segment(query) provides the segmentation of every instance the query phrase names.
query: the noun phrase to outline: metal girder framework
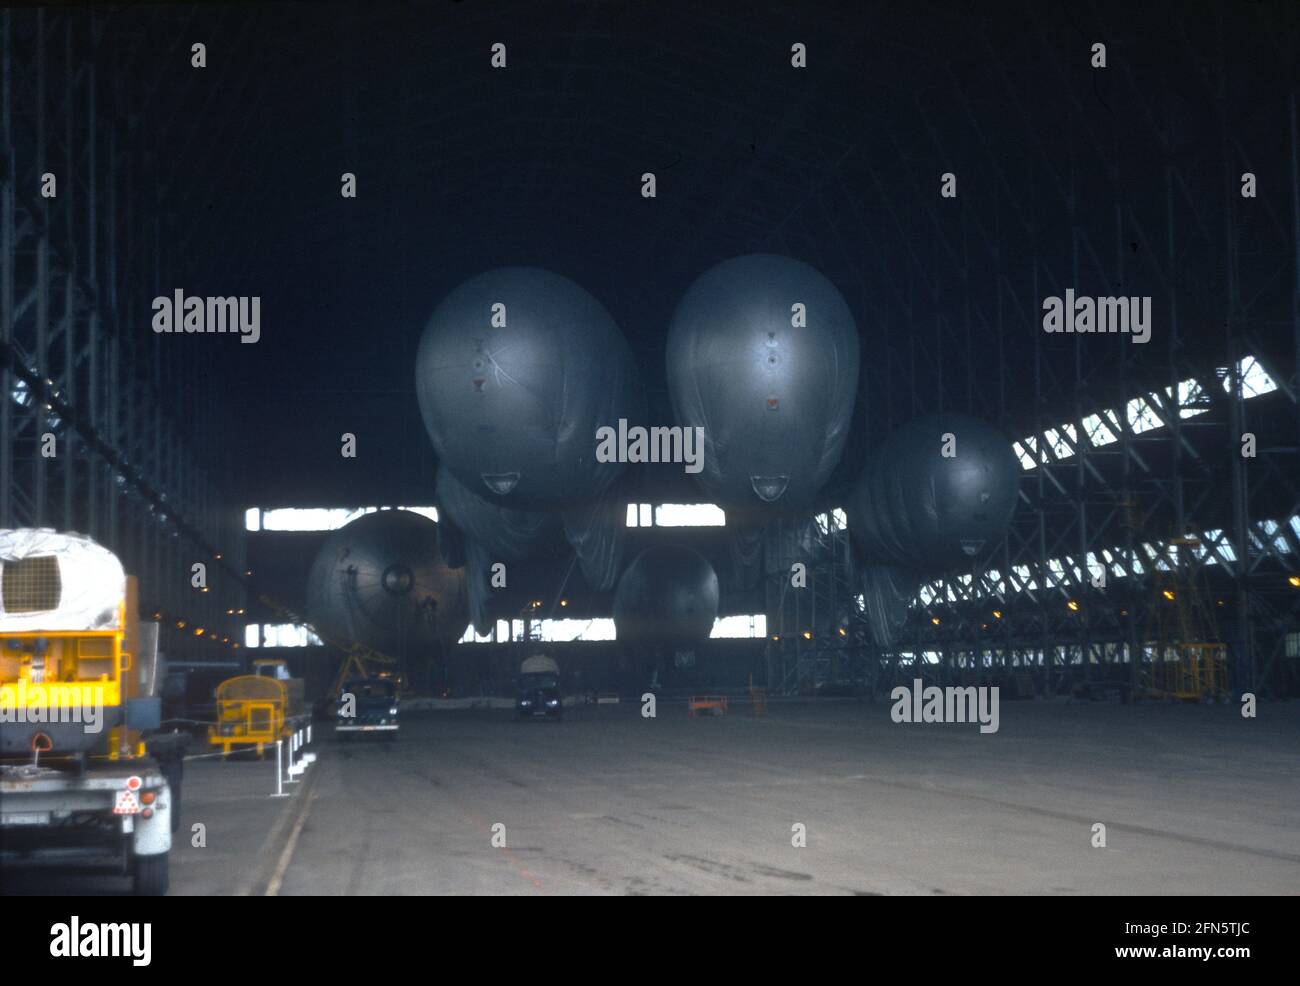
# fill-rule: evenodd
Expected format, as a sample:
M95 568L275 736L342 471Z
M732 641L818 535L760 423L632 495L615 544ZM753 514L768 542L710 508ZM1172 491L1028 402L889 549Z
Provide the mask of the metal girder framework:
M774 694L829 694L828 688L847 689L858 695L875 687L876 655L854 577L848 534L842 511L831 511L809 519L773 521L764 528L765 602L768 638L765 650L767 689ZM795 563L804 565L806 578L795 574Z
M0 527L52 527L86 533L118 554L128 572L139 576L142 612L159 614L164 648L173 654L212 654L243 643L239 617L245 606L242 516L224 504L194 453L193 436L185 434L208 390L193 377L194 354L160 353L150 325L150 300L165 289L169 253L161 248L163 218L151 190L157 157L132 117L114 111L121 75L106 77L90 54L103 38L103 19L37 11L3 12L3 173L0 180ZM206 566L206 589L194 584L192 565ZM45 174L53 175L55 195L45 196Z
M1169 89L1140 84L1124 66L1116 88L1162 141L1161 194L1136 196L1115 152L1071 74L1062 70L1032 9L1027 23L1043 44L1041 77L1060 87L1062 153L1054 154L1000 51L986 36L976 35L1008 119L1021 121L1025 154L1007 156L1005 132L991 140L958 75L947 69L949 88L916 92L912 108L932 160L981 160L981 189L953 212L921 187L934 176L924 169L889 170L889 160L918 160L918 149L899 140L904 128L880 128L892 155L853 153L840 162L841 181L814 201L819 215L804 223L782 219L796 253L822 259L830 272L846 241L841 216L871 249L862 269L876 283L869 302L854 299L888 338L862 366L867 428L877 439L896 422L935 408L961 409L996 420L1012 437L1031 436L1036 467L1025 471L1015 528L975 572L953 572L930 582L918 600L907 640L893 656L940 674L994 667L1035 668L1040 689L1054 691L1125 677L1134 682L1152 578L1171 540L1193 533L1204 541L1191 560L1212 585L1238 690L1297 690L1297 662L1283 656L1300 631L1300 530L1300 410L1297 406L1297 365L1300 359L1300 174L1296 165L1296 106L1268 122L1291 142L1289 175L1269 174L1275 193L1266 200L1241 198L1240 177L1253 163L1230 126L1225 60L1188 49L1185 60L1220 129L1220 140L1202 143L1181 136ZM1135 283L1155 286L1162 321L1149 353L1075 334L1070 359L1048 344L1036 310L1041 299L1073 285ZM1085 215L1077 176L1084 167L1096 172L1111 194L1109 234L1095 206ZM1242 379L1253 364L1272 378L1277 391L1256 399ZM930 105L937 101L957 106L963 130L934 122ZM1002 245L1009 239L1030 245L1028 267L1011 266ZM995 377L971 353L997 352ZM1254 457L1241 454L1247 432L1258 439ZM1106 587L1093 586L1090 569L1108 571ZM809 584L835 575L810 569ZM1130 411L1145 417L1143 428L1131 427ZM1092 440L1100 428L1113 433L1110 442ZM1289 320L1278 322L1279 308L1289 299Z
M1137 681L1142 629L1159 600L1152 597L1152 577L1173 570L1171 542L1191 535L1200 542L1186 557L1191 575L1203 575L1213 592L1233 661L1234 686L1245 691L1294 688L1293 668L1277 677L1288 635L1300 630L1300 477L1295 446L1267 444L1263 427L1256 436L1262 445L1254 459L1240 455L1241 421L1268 418L1276 437L1296 413L1295 401L1281 389L1249 404L1235 364L1223 380L1206 373L1194 401L1176 402L1157 392L1144 398L1163 426L1135 435L1120 403L1120 426L1107 429L1117 439L1099 447L1086 438L1071 440L1058 425L1056 449L1039 435L1035 466L1025 474L1021 510L1006 544L977 572L935 579L922 590L917 609L918 640L916 649L941 655L954 648L972 662L968 640L983 632L980 662L985 666L1046 668L1045 687L1056 690L1097 679ZM1250 486L1233 482L1236 471L1250 470ZM1070 424L1079 437L1087 432L1078 418ZM1126 664L1124 676L1104 666ZM1144 457L1133 447L1144 441L1149 449Z

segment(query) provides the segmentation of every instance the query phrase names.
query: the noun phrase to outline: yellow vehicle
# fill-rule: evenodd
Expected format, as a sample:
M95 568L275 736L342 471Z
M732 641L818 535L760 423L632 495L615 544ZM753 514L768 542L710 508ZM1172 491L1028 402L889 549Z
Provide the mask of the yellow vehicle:
M113 861L134 877L136 893L162 894L168 886L168 858L180 779L179 751L164 754L156 737L147 750L143 731L159 729L157 624L138 621L135 579L126 577L117 557L87 537L49 530L0 530L0 865L27 865L55 855L62 860Z
M209 743L228 755L235 747L252 747L260 757L267 747L279 740L291 737L304 718L303 700L304 690L302 680L289 677L287 664L281 660L266 659L254 662L254 674L238 676L227 680L218 687L216 695L216 721L209 729Z

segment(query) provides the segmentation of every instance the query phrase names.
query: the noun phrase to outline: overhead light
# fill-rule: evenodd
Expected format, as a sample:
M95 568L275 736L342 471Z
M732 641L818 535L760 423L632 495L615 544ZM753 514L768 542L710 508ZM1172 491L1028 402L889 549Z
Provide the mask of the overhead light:
M804 631L803 636L805 640L812 640L812 631Z
M1175 595L1173 591L1167 589L1163 590L1162 594L1165 599L1172 601L1175 599Z
M995 619L1002 619L1002 612L999 610L992 610L992 614Z
M1067 607L1072 611L1077 612L1079 609L1079 603L1075 600L1069 600L1067 603Z
M846 628L842 627L838 627L838 633L841 637L845 637L847 634Z
M202 636L204 633L204 627L196 627L193 632L195 636Z
M1295 587L1300 588L1300 576L1293 575L1288 578L1288 582L1291 586Z
M774 641L779 641L780 639L780 635L778 634L773 634L771 639Z
M567 599L561 599L560 602L560 606L563 607L567 607Z
M941 621L939 617L936 616L931 618L932 624L937 626L941 624Z

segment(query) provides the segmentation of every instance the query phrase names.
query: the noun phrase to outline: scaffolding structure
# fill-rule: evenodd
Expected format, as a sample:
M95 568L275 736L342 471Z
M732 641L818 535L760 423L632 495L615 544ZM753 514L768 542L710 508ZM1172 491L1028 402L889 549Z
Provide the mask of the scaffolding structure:
M101 41L105 16L5 10L0 16L3 69L0 206L0 527L47 527L87 534L116 553L128 571L140 577L141 614L160 620L162 646L174 653L231 654L242 644L242 615L246 603L242 516L221 502L212 472L200 464L202 421L212 419L213 387L201 371L202 356L191 347L162 347L150 328L150 300L177 285L156 164L160 148L150 146L139 123L149 106L124 106L121 74L104 77L92 53Z
M1267 125L1290 152L1267 197L1241 194L1253 155L1234 128L1233 71L1222 51L1186 36L1177 39L1186 77L1196 90L1184 96L1170 80L1139 79L1127 65L1106 78L1107 99L1122 99L1154 124L1164 156L1157 188L1137 184L1095 106L1099 87L1060 64L1043 11L1029 6L1019 80L987 33L970 38L1010 119L1020 122L1025 155L1005 158L951 65L940 68L952 85L918 94L910 106L938 159L985 163L980 195L950 204L919 189L931 176L887 171L868 147L848 147L834 176L806 193L762 246L803 256L829 272L864 239L869 250L845 275L852 305L875 325L899 327L864 363L859 400L870 446L903 421L929 411L960 410L1000 424L1025 462L1016 517L1004 543L990 547L974 569L926 574L901 644L870 659L877 674L994 681L1029 676L1040 695L1138 685L1144 670L1140 635L1151 604L1150 585L1172 540L1194 536L1201 542L1188 562L1214 592L1232 690L1300 693L1300 233L1297 92ZM1038 302L1071 286L1158 284L1159 328L1148 347L1075 334L1068 360L1039 324ZM811 678L817 647L786 640L788 593L769 598L768 614L781 636L778 664L781 683ZM1063 112L1055 131L1033 115L1024 78L1045 78L1059 87ZM1081 174L1100 175L1112 198L1103 213L1082 197ZM842 565L826 555L808 585L840 585ZM1201 142L1192 98L1212 107L1215 141ZM954 99L966 118L960 132L938 123L942 101ZM1009 266L1003 241L1031 244L1028 266ZM895 203L915 186L924 221L917 223ZM881 136L905 157L920 156L886 128ZM1048 152L1043 133L1060 134L1059 155Z
M780 695L807 695L870 692L875 682L869 629L859 598L844 512L831 510L808 519L781 519L768 524L764 531L765 578L764 588L768 638L765 654L767 691Z

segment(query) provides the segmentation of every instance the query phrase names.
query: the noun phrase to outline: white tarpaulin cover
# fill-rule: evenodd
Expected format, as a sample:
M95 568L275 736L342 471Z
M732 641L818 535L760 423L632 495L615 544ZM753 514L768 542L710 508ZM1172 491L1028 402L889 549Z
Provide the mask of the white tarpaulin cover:
M63 630L99 630L120 628L121 603L125 596L125 575L122 565L115 555L89 538L75 533L61 533L48 529L0 529L0 632L25 632ZM5 607L20 598L31 600L30 591L19 591L16 581L19 576L15 563L38 558L52 558L57 569L59 591L50 599L58 601L54 609L29 610L30 602L23 604L23 612L8 612ZM16 580L8 586L4 585L6 576Z

